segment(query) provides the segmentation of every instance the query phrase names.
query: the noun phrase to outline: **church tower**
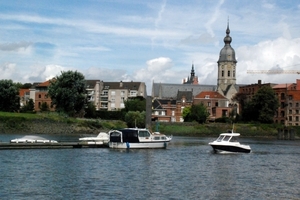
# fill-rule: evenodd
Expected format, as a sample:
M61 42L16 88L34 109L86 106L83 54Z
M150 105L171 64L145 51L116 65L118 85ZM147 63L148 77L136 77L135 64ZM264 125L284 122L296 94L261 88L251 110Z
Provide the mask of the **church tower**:
M225 43L224 47L221 49L218 62L218 71L217 90L218 92L228 98L228 99L231 98L232 94L228 94L234 92L236 84L236 65L237 61L235 57L235 52L233 48L231 47L230 43L232 42L232 38L230 36L229 22L228 22L226 31L226 35L224 39L224 43Z
M195 76L194 64L192 64L192 68L191 70L190 77L187 78L187 80L183 79L183 84L190 84L197 85L198 83L198 76Z

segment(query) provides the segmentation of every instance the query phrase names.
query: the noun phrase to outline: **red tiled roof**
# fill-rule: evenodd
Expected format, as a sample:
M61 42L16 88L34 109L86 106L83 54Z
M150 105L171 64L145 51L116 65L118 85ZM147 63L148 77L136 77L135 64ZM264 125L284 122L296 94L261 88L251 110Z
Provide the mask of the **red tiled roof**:
M292 83L286 83L284 84L278 84L272 87L273 89L286 88L290 87L290 86L294 84Z
M39 84L35 87L48 87L50 84L50 80L47 81Z
M25 93L30 91L28 90L30 89L19 89L19 96L21 97L25 96Z
M202 91L202 92L195 96L195 98L206 98L204 97L209 96L209 98L213 98L211 99L217 98L226 99L224 96L219 93L215 91Z

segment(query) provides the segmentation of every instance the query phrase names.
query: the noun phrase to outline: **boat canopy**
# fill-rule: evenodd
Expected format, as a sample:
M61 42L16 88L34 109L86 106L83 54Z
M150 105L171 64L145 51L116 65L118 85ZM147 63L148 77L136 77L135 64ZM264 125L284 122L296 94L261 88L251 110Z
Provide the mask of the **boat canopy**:
M121 142L138 143L139 141L138 134L138 130L136 129L121 129L119 130L115 130L111 132L110 133L110 142Z

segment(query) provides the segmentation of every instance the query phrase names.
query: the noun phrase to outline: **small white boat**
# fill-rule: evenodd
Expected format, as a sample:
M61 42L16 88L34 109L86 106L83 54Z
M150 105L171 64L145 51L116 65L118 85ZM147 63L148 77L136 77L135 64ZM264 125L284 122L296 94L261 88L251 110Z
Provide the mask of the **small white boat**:
M172 136L167 136L158 132L151 133L148 129L142 128L123 128L125 129L113 130L109 131L110 140L109 143L109 147L111 148L124 149L132 149L159 148L167 148L168 143L172 140Z
M10 140L11 143L57 143L57 141L55 140L51 140L43 138L44 137L29 135L27 135L23 137Z
M234 133L232 130L231 132L225 133L221 133L219 137L214 141L209 143L209 144L213 149L216 153L250 153L251 151L251 149L249 145L240 144L237 140L237 137L240 136L240 133Z
M109 137L108 133L102 132L101 132L95 137L85 137L79 138L79 140L87 143L88 144L103 145L103 144L107 145L109 141Z

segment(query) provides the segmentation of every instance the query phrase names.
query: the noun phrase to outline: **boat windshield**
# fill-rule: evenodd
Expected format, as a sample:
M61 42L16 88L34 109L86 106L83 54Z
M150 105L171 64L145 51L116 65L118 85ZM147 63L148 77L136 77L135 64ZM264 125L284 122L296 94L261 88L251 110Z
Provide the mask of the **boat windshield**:
M229 140L231 136L225 136L223 140L224 141L229 141Z
M230 142L238 142L237 139L237 137L233 136L232 137L230 140Z
M223 140L224 136L222 135L218 137L217 141L220 142Z

